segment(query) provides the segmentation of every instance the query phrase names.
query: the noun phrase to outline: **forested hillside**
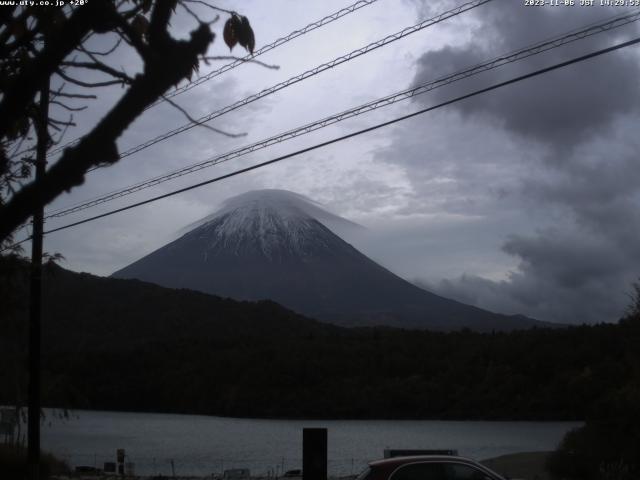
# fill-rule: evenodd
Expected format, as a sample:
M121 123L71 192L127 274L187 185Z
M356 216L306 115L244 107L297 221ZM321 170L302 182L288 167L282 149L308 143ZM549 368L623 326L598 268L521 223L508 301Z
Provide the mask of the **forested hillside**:
M449 333L376 328L348 329L331 326L301 317L271 302L248 303L236 302L190 291L171 290L136 281L110 279L69 272L54 266L46 276L44 341L45 405L81 408L174 412L240 416L277 417L518 419L578 419L603 416L627 397L640 396L640 325L634 321L605 325L479 334L467 330ZM26 274L24 267L3 269L3 295L12 312L3 312L0 363L12 367L0 370L0 403L12 403L24 392L23 357Z

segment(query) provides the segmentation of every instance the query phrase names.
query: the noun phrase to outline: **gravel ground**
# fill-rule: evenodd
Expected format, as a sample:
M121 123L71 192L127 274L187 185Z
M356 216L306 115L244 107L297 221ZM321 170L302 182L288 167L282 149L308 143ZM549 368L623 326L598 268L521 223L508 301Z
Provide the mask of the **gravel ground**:
M483 464L506 477L514 479L539 480L551 480L551 478L544 468L546 460L550 452L522 452L524 453L511 454L485 460L481 462Z

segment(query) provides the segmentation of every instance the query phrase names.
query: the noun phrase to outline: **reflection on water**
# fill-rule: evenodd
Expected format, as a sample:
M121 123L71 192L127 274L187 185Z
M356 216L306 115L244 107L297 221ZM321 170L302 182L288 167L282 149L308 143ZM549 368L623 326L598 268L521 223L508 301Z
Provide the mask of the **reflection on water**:
M542 451L554 449L567 431L581 424L573 422L504 422L458 421L318 420L262 420L183 415L80 411L73 411L71 420L60 420L49 414L42 431L43 448L67 459L72 466L83 465L102 467L105 461L115 461L116 448L125 448L127 456L126 462L134 462L136 475L171 474L172 459L176 475L208 475L232 468L250 468L252 475L280 474L284 471L301 467L303 427L328 427L329 471L330 475L347 475L358 472L368 461L382 457L384 448L457 449L461 455L479 459L523 451Z

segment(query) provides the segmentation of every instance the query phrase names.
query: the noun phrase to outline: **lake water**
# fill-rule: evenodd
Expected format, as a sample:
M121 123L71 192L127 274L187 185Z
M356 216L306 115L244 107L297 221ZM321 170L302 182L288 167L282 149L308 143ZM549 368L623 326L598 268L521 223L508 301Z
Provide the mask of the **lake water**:
M42 429L42 448L67 460L72 466L83 465L102 467L105 461L115 461L116 449L125 448L128 461L134 463L135 473L143 475L172 474L171 460L177 475L208 475L232 468L249 468L252 475L274 475L290 469L301 468L302 448L302 428L307 427L328 427L329 471L330 475L347 475L357 473L371 460L382 458L384 448L431 449L457 449L459 454L480 460L504 454L526 451L542 451L554 449L567 431L581 424L573 422L524 422L333 420L326 421L241 419L187 415L130 413L95 411L73 411L69 420L56 419L49 411Z

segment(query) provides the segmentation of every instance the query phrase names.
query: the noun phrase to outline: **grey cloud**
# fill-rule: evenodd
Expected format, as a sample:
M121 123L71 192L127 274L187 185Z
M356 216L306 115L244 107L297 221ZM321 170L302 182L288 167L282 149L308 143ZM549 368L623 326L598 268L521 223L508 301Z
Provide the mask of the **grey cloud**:
M419 17L424 19L429 18L439 13L456 7L461 3L454 0L405 0L408 4L412 5L416 8Z
M489 115L499 120L506 130L562 148L572 147L590 135L598 134L618 115L634 111L640 104L640 90L637 86L640 66L636 56L629 52L616 52L515 85L456 104L452 108L469 116ZM443 75L457 71L513 50L612 15L611 9L593 8L573 8L571 12L550 8L525 8L518 2L493 2L474 11L480 25L475 32L472 42L462 46L446 47L426 53L419 58L414 84L420 84ZM563 47L457 84L451 88L437 90L423 101L436 103L454 96L591 51L612 43L616 34L600 34L567 47ZM637 27L623 27L623 32L637 31Z
M522 261L520 267L521 271L537 278L544 278L551 284L570 289L582 287L596 279L600 279L614 276L628 265L624 252L611 248L608 239L588 238L564 234L554 229L550 229L539 233L535 236L527 236L513 235L504 244L503 249L506 253L519 257Z
M640 269L637 242L640 225L640 171L637 166L636 115L639 99L637 63L631 50L606 56L592 62L433 112L377 137L389 141L388 147L378 149L372 161L383 174L360 179L359 168L330 170L331 163L319 162L318 167L279 167L217 184L214 188L195 191L152 210L142 210L51 237L51 250L67 253L70 244L81 244L71 265L95 265L94 271L107 274L165 242L173 230L208 213L219 200L253 187L306 188L306 193L358 222L357 212L390 226L395 217L416 221L414 231L383 231L368 253L401 276L430 278L434 291L494 310L566 322L615 320L628 300L624 293ZM451 46L425 53L417 64L415 82L428 80L620 11L616 9L528 9L513 0L496 0L425 34L438 42L461 29ZM214 153L226 151L231 142L199 128L103 171L65 199L66 204L201 160ZM426 105L606 44L614 38L608 34L462 83L434 92L418 100ZM238 76L177 98L194 115L204 114L259 88L246 77ZM294 115L284 119L255 110L223 117L217 127L249 131L251 142L300 120ZM142 118L121 142L122 148L185 122L178 112L166 106ZM419 6L421 19L462 3L458 0L404 0ZM114 89L112 98L102 97L86 115L93 122L120 92ZM390 91L400 89L398 73L389 69ZM343 146L335 156L340 159L357 155ZM185 185L194 179L187 177L159 189ZM110 238L112 253L104 253L104 238ZM253 108L271 108L271 104L260 101ZM493 280L511 269L511 273L502 281ZM383 168L391 163L393 178ZM298 66L288 58L282 65ZM436 226L433 218L445 218ZM323 93L309 90L309 96Z
M519 313L536 318L568 324L593 323L608 321L615 321L621 317L628 302L627 292L637 273L629 263L624 252L619 252L604 238L585 238L576 231L570 234L548 229L533 236L512 236L504 245L504 251L522 259L518 269L510 274L508 280L494 281L474 275L463 275L457 278L429 283L424 285L444 296L492 310L514 314Z
M640 275L640 179L637 167L638 142L631 134L632 127L613 126L618 134L604 143L600 140L585 142L560 167L541 169L521 182L521 195L516 205L532 223L537 213L539 223L553 226L531 234L509 235L503 245L503 251L519 260L520 264L505 280L497 282L470 274L428 285L438 293L486 308L508 313L523 313L533 317L565 323L615 321L620 317L628 301L626 294L632 281Z
M516 141L506 136L492 121L476 122L463 118L456 111L427 114L424 118L411 121L396 131L389 147L378 150L375 155L378 161L392 163L404 167L413 188L413 194L407 197L407 205L399 213L407 215L415 213L446 213L468 215L492 215L496 212L520 208L520 193L522 178L529 178L531 170L538 168L529 158L545 154L545 150L530 142Z
M630 262L640 259L640 248L636 239L640 236L640 172L637 166L637 153L640 149L640 142L633 133L638 120L630 116L625 122L615 124L611 127L616 133L605 142L595 139L590 142L584 142L561 166L550 171L543 177L526 179L523 183L523 193L533 201L557 205L569 211L579 226L589 235L603 235L610 239L618 250L626 252Z
M379 159L404 166L414 189L416 202L406 205L409 211L420 211L420 199L433 197L433 208L507 220L498 232L492 224L478 225L477 235L493 229L496 236L502 236L502 251L520 263L501 280L482 278L470 264L462 276L452 272L448 279L438 281L425 270L423 285L437 293L488 309L566 323L613 321L619 319L628 301L626 293L640 273L640 173L636 162L640 144L635 131L640 121L636 113L640 102L640 89L636 86L640 67L635 51L619 52L457 104L404 131L398 131L392 146L380 153ZM418 60L415 85L475 64L497 55L621 12L597 8L567 10L548 8L526 9L518 2L495 2L474 11L476 24L472 42L427 52ZM595 37L433 92L417 101L428 106L470 91L608 45L638 29L626 27L620 31ZM446 175L450 180L445 187L434 188L428 179Z

